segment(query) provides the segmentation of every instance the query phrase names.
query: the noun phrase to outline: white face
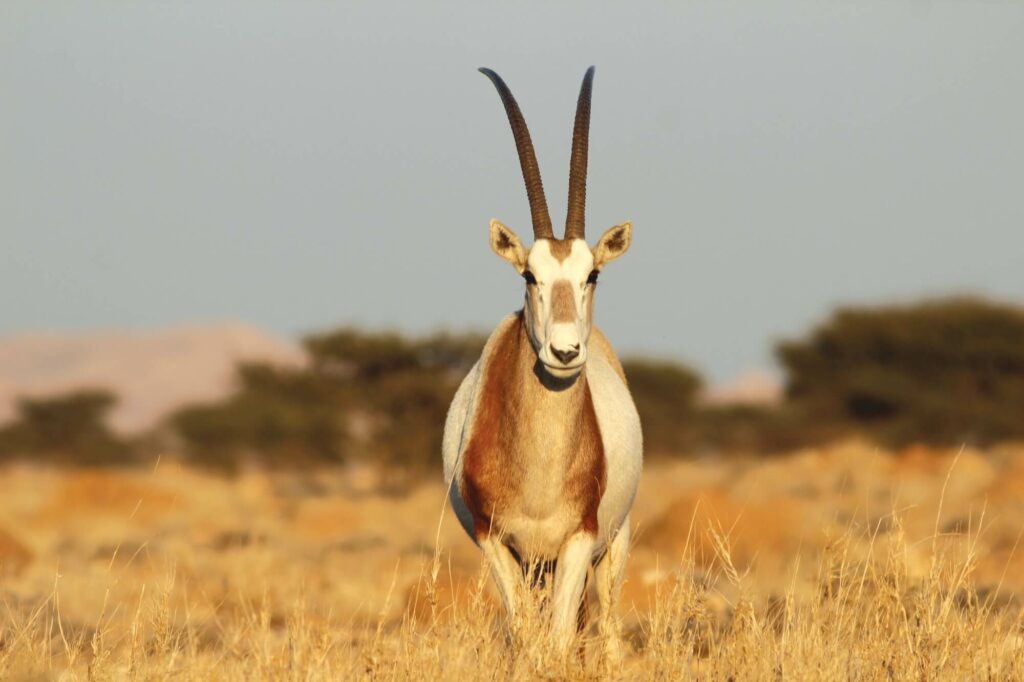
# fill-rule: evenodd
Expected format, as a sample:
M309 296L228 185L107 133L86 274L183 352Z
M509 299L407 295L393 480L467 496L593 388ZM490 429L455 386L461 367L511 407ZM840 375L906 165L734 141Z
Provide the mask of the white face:
M580 372L587 360L587 346L592 324L593 297L596 289L597 273L593 254L583 239L576 239L560 246L557 253L552 253L552 242L541 238L530 248L523 276L527 283L524 317L528 333L539 359L549 373L560 378L569 378Z
M526 281L526 295L524 318L529 337L540 361L548 373L559 378L572 378L584 368L588 353L587 345L592 327L593 304L598 274L605 264L623 254L631 243L631 224L627 222L608 229L592 250L583 239L562 240L538 239L528 252L513 231L496 220L491 221L491 246L496 253L513 265Z

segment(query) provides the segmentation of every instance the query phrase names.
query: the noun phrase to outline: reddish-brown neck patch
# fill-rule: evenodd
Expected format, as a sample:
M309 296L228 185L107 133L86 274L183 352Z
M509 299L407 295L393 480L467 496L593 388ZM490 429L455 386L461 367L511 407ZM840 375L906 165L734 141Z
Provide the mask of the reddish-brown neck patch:
M578 522L581 529L597 533L597 510L606 482L606 466L601 436L585 372L570 387L555 391L544 386L534 369L537 361L520 313L500 334L484 359L481 391L473 421L470 440L464 452L461 492L474 520L474 528L477 538L487 535L504 510L512 510L523 492L522 485L531 466L541 457L565 462L562 478L564 507ZM551 443L561 443L567 451L559 453L550 452Z

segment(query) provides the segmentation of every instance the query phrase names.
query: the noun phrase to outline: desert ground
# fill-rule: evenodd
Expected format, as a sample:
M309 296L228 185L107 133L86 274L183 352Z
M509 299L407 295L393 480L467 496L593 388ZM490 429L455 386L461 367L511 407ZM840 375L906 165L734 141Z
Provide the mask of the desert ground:
M1024 447L938 451L917 447L896 453L852 441L771 458L749 456L648 461L631 523L634 540L620 608L622 659L602 657L595 629L582 632L578 650L568 658L553 656L538 622L506 623L477 550L446 507L441 481L427 480L402 494L385 493L371 467L278 472L246 469L233 478L186 467L171 457L154 458L151 467L134 470L72 470L19 464L0 469L0 679L302 679L750 679L985 680L1024 679L1021 597L1024 593L1024 553L1017 547L1024 524Z

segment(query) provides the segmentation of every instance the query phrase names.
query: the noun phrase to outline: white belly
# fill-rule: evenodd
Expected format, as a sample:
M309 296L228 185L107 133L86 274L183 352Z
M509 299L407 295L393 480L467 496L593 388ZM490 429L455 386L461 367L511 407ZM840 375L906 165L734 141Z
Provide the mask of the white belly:
M601 434L606 461L606 486L598 510L598 536L602 544L608 541L626 518L633 504L639 484L642 467L643 449L640 419L628 388L607 360L602 355L594 353L587 362L587 376L593 397L593 402Z
M442 447L444 481L447 487L452 508L465 531L475 541L472 516L461 496L459 489L462 471L462 454L469 441L471 416L476 409L481 373L481 362L477 361L473 366L460 385L449 408L444 429Z

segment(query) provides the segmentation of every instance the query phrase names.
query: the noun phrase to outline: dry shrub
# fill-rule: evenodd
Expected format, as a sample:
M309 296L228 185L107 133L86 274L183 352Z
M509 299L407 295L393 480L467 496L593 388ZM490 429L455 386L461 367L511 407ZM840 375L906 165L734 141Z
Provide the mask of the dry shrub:
M33 552L14 535L0 525L0 574L21 572L33 559Z
M698 565L707 566L714 562L716 557L715 531L727 538L732 550L732 558L738 565L747 566L761 551L773 554L789 554L797 550L805 540L804 535L804 510L799 502L785 497L745 503L734 498L721 488L712 488L684 495L674 501L660 517L654 520L639 539L646 546L660 549L666 556L679 557L690 548Z
M964 447L952 448L941 448L919 444L915 444L902 449L893 460L893 472L898 473L924 473L936 476L943 476L956 462L956 477L954 481L967 481L973 484L986 484L994 478L995 473L991 457L986 453L977 449Z
M187 516L129 529L143 542L161 543L160 570L139 570L138 561L79 561L61 548L72 531L81 547L109 539L86 523L55 533L51 544L32 538L38 559L0 585L0 679L379 680L693 679L698 680L1024 680L1023 611L1008 586L1022 566L1012 527L1021 519L974 518L953 494L960 466L950 472L924 473L932 517L926 528L904 523L902 506L882 527L852 522L834 529L827 542L809 541L798 528L812 500L788 507L779 501L791 485L779 470L728 470L717 478L722 486L683 498L641 520L625 590L645 589L650 600L622 600L622 661L605 658L596 627L582 633L579 648L566 658L553 651L538 606L509 625L496 599L485 566L467 563L445 539L455 521L448 515L437 528L444 490L439 483L407 498L359 499L359 517L343 518L352 500L335 504L293 486L203 478L194 472L127 479L163 492L193 489ZM333 512L357 534L390 526L385 546L324 552ZM230 546L190 542L195 520L206 517L219 528L251 529L262 541ZM788 462L799 478L825 464L804 454ZM765 580L764 563L789 559L783 583ZM817 505L863 497L868 487L813 498ZM890 460L861 452L862 463L874 462L875 475L889 475ZM949 515L972 520L954 533L940 530ZM28 505L2 507L10 518L32 513ZM835 457L826 480L855 460ZM738 493L757 482L763 487L758 498ZM302 517L312 524L301 532L293 521ZM282 509L296 511L294 519L282 522ZM415 539L424 551L403 551ZM364 609L345 610L349 597ZM947 512L932 513L939 498Z
M182 508L182 501L175 492L162 485L150 474L128 470L106 469L69 470L55 492L48 507L43 513L43 517L50 520L77 519L86 516L106 516L126 519L130 518L140 523L147 523L170 514Z
M304 536L312 539L323 540L333 539L347 531L359 528L363 519L362 507L351 500L337 497L305 499L296 509L292 524L295 529Z
M1010 462L993 482L986 492L986 497L994 502L1002 502L1024 507L1024 453L1013 457Z
M456 569L442 570L436 579L422 580L408 587L405 594L403 610L412 621L420 625L451 624L466 620L471 611L482 608L494 611L499 605L487 589L486 581L490 579L486 572L470 573Z

